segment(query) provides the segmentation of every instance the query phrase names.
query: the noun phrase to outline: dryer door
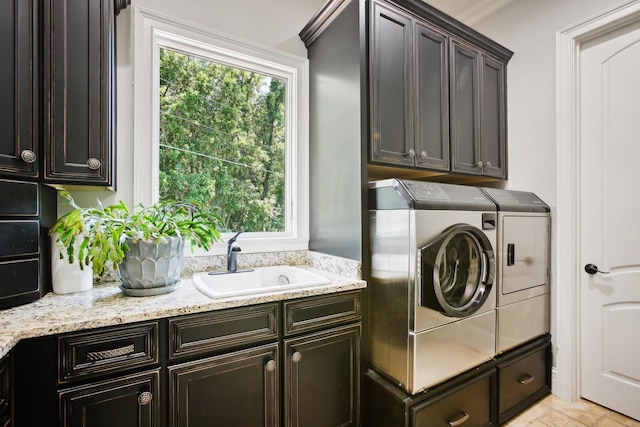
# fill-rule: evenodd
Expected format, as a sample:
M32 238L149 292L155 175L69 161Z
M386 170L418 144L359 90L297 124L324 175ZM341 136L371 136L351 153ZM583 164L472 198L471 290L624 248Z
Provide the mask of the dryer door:
M475 227L465 224L458 224L447 228L436 241L420 249L419 254L420 304L454 317L465 317L471 315L481 308L489 295L494 280L495 270L495 259L493 249L490 242L482 231Z

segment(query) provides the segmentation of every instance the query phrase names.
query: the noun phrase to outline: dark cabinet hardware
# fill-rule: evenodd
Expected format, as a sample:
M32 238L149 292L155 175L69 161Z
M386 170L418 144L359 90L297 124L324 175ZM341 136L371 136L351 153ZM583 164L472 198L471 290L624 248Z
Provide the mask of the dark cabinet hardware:
M511 243L510 243L508 244L507 245L507 266L513 266L515 263L515 244Z
M531 383L535 378L534 376L530 375L526 375L519 380L519 383L525 385Z
M105 360L135 353L135 348L134 343L126 346L115 349L87 353L87 360L93 362L101 360Z

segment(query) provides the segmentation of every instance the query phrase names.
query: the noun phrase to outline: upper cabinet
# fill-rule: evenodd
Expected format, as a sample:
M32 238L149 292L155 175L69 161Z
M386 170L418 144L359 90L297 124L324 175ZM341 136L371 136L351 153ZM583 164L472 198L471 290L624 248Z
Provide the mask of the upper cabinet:
M507 179L506 102L506 66L513 52L419 0L336 0L326 4L300 34L309 50L310 64L313 77L314 59L322 38L333 33L347 34L344 21L350 15L359 17L349 24L360 28L360 54L367 58L360 64L363 93L360 106L364 114L360 141L367 149L369 179L400 175L416 177L449 174ZM327 120L312 113L311 120Z
M0 55L3 59L0 63L0 132L0 174L10 177L38 178L39 174L38 162L39 152L39 83L38 22L38 0L10 0L0 2Z
M0 127L3 131L0 141L0 175L31 179L39 178L50 183L112 186L114 173L115 87L114 83L115 35L115 15L128 4L128 0L12 0L3 3L0 11L1 39L0 50L5 58L12 58L0 64L0 85L7 85L3 92L14 94L0 101Z

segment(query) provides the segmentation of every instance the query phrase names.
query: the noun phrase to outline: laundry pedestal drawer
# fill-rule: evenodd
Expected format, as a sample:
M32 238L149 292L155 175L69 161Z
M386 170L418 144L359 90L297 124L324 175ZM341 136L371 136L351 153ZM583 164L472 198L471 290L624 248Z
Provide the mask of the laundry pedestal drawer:
M499 425L504 423L550 392L550 383L551 345L549 335L531 342L501 357L497 366L499 397L498 401Z

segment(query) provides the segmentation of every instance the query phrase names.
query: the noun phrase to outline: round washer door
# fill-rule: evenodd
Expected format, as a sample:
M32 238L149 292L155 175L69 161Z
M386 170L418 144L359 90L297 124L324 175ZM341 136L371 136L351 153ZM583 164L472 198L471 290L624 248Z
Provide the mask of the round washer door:
M420 249L419 254L421 296L420 301L421 305L441 312L449 316L464 317L471 315L481 308L489 295L494 280L495 260L493 249L490 242L482 231L475 227L465 224L458 224L447 228L436 241Z

